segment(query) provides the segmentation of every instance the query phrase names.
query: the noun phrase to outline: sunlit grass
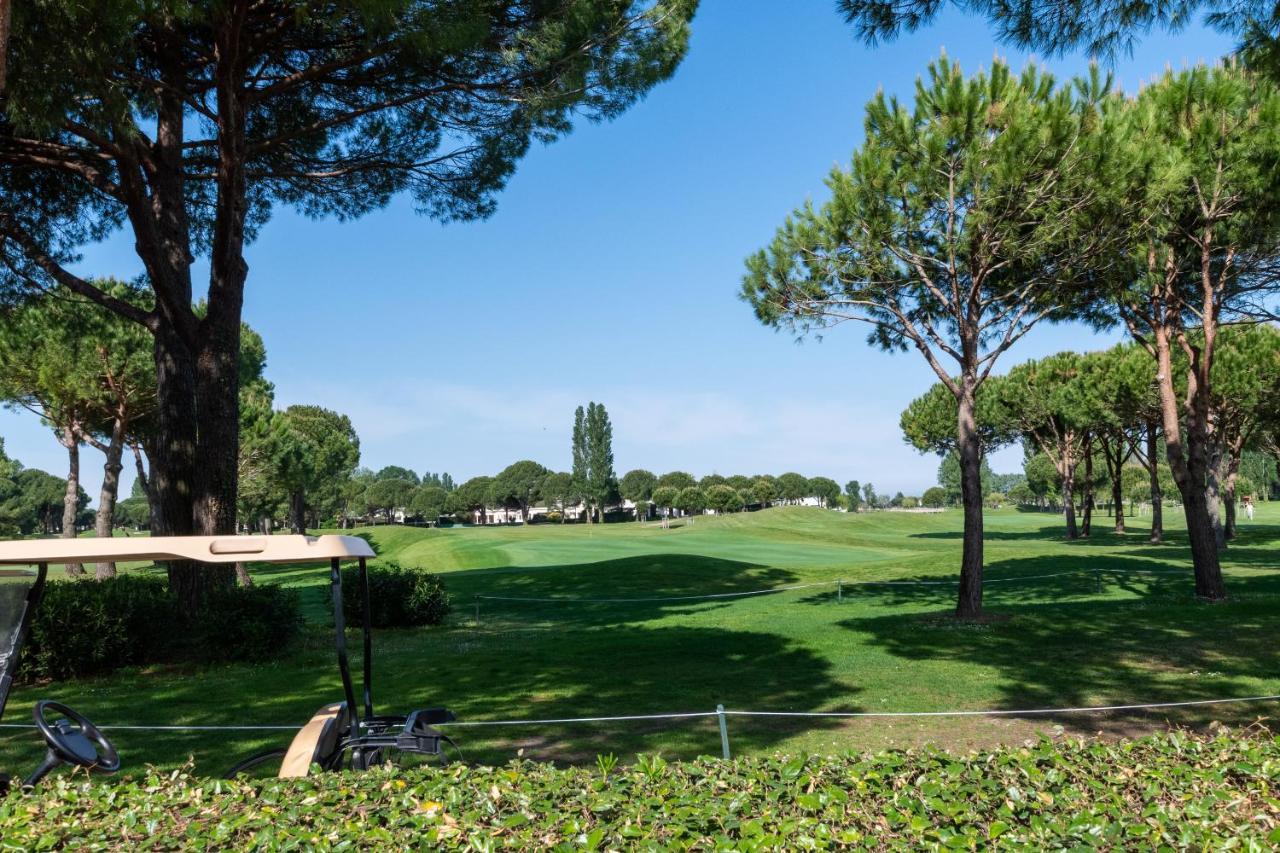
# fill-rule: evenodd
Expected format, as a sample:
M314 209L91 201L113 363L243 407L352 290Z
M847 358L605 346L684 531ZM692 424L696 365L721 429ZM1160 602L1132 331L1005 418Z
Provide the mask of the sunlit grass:
M1167 546L1146 544L1146 519L1131 519L1128 536L1109 534L1109 520L1098 517L1091 541L1067 543L1057 515L1003 510L988 517L987 565L989 580L1072 572L1064 577L987 585L986 607L1001 620L964 626L949 619L959 552L959 513L849 515L814 509L778 509L663 528L655 523L425 530L399 527L365 529L382 558L442 573L456 605L446 627L377 634L374 694L383 711L447 704L464 720L589 716L715 709L887 711L1049 707L1280 694L1280 654L1273 639L1280 624L1279 511L1265 505L1224 558L1232 601L1212 606L1194 602L1185 538L1175 529ZM20 689L11 700L5 722L24 721L35 697L58 697L103 723L298 724L340 693L328 634L327 571L324 567L258 568L258 581L299 587L312 628L303 642L267 665L123 672L109 678ZM1246 721L1270 710L1265 706L1217 706L1188 712L1106 716L820 720L730 720L734 751L806 750L820 752L934 741L955 747L1021 739L1060 725L1079 732L1132 733L1175 722ZM456 730L466 757L497 761L516 754L567 761L592 760L597 752L659 751L671 756L719 752L715 721L671 722ZM192 754L201 772L217 773L247 751L288 740L288 733L168 733L114 732L127 766L179 763ZM594 603L582 600L696 595L798 585L827 585L766 596L691 602ZM35 734L6 732L0 740L0 767L24 767L40 757ZM938 585L858 586L867 580L942 580ZM491 601L477 596L561 599L553 603Z

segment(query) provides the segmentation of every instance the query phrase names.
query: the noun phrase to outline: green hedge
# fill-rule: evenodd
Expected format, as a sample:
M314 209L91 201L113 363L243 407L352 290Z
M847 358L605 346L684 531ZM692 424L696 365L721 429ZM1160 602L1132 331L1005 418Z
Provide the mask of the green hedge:
M19 676L22 680L61 679L105 674L121 667L171 661L220 661L265 659L274 656L300 633L303 621L296 591L272 585L249 588L235 587L209 594L193 621L181 620L163 577L122 575L98 581L91 578L49 581L23 651Z
M367 569L370 594L370 619L372 627L379 628L409 627L441 624L450 609L450 600L440 577L432 573L403 567L396 562L388 561L369 565ZM358 567L350 566L342 570L344 617L348 625L362 625L362 600L363 588L359 581Z
M573 848L722 849L889 847L1047 849L1123 848L1270 849L1280 843L1280 802L1274 789L1280 777L1280 741L1262 733L1223 732L1212 738L1173 734L1117 744L1051 741L960 756L932 750L827 758L753 758L672 763L646 757L629 766L566 769L520 761L501 768L390 769L293 781L231 782L196 780L180 772L113 784L60 776L32 794L13 794L0 802L0 838L12 848L283 849Z

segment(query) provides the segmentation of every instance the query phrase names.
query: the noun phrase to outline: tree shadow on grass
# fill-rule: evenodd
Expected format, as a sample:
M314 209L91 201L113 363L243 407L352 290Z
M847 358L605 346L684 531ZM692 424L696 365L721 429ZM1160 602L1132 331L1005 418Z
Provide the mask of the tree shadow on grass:
M1171 567L1167 560L1145 559L1114 553L1103 553L1077 557L1070 554L1009 559L989 562L984 571L984 605L998 609L1003 605L1049 604L1066 599L1096 599L1122 591L1139 597L1188 598L1193 595L1193 577L1189 568L1183 571ZM842 593L846 601L889 607L937 605L940 609L954 606L958 587L958 576L953 572L936 572L882 581L845 581ZM803 601L813 604L829 604L832 596L825 592L808 596Z
M1280 592L1280 578L1232 579L1238 598L1221 605L1202 605L1187 594L1188 578L1171 591L1167 580L1144 580L1135 573L1123 579L1140 597L1131 599L1022 602L1007 620L981 624L959 623L943 616L899 615L845 620L839 624L862 642L878 646L905 660L939 662L950 660L981 663L992 669L1001 709L1052 708L1215 699L1276 693L1280 648L1274 641L1280 618L1275 604ZM1212 719L1245 721L1268 707L1220 705L1156 711L1156 718L1194 725ZM1057 723L1073 729L1132 734L1135 714L1027 716L1048 726ZM1000 604L993 600L988 605L999 613Z
M474 613L474 604L479 603L482 623L498 620L511 627L570 624L577 626L634 624L681 612L696 612L725 607L745 597L739 594L771 589L795 583L797 574L784 569L694 554L653 554L580 564L469 570L450 573L443 578L461 617Z
M1073 540L1067 538L1065 522L1041 527L1034 530L1020 530L1012 531L984 528L983 541L1040 541L1079 547L1098 546L1112 547L1120 545L1145 543L1149 536L1149 526L1129 526L1125 533L1117 533L1112 526L1111 518L1094 519L1093 528L1089 536L1081 536ZM962 530L927 531L910 534L911 538L954 541L962 541L964 535ZM1182 530L1165 531L1165 545L1186 545L1186 536Z

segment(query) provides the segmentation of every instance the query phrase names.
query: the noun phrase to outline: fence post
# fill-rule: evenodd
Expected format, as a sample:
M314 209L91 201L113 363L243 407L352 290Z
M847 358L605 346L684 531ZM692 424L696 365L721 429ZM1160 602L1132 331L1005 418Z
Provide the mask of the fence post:
M843 581L838 579L837 584L837 601L842 603L843 597Z
M727 727L727 720L723 704L718 704L716 710L718 720L722 751L722 757L727 760L731 758Z

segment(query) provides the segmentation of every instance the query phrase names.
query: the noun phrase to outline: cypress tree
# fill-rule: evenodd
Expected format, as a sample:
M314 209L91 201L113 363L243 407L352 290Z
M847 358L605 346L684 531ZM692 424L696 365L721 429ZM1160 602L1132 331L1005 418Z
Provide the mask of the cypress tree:
M583 496L588 524L591 522L591 511L590 497L588 491L589 467L587 447L587 432L586 419L583 407L579 405L575 411L572 438L572 465L571 474L573 491Z
M603 404L590 402L586 414L586 451L588 467L587 492L593 504L599 509L601 522L603 522L605 505L616 499L618 490L612 445L612 426L606 409Z

